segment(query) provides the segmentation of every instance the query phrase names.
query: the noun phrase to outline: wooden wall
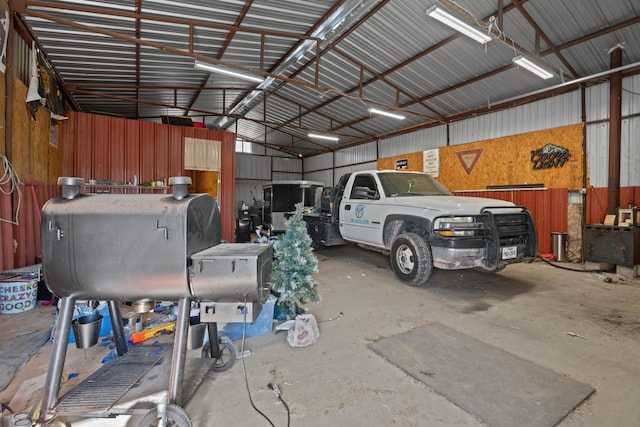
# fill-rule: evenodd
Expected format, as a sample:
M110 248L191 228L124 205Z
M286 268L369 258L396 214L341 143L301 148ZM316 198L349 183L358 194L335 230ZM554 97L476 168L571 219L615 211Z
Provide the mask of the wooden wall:
M549 188L566 188L570 190L576 190L583 187L582 179L584 175L583 162L583 124L569 126L522 134L457 146L443 147L440 151L440 167L441 175L439 179L444 185L453 190L466 189L481 189L491 185L505 186L539 184ZM534 169L531 159L532 151L539 149L550 144L569 149L570 159L562 166L545 169ZM460 158L460 151L479 150L480 154L472 171L467 174Z
M404 164L406 159L406 168L402 168L403 170L414 171L423 171L423 152L415 152L396 156L378 159L377 162L377 168L380 170L392 170L396 169L396 162L398 161Z
M582 179L585 172L583 166L583 124L569 126L499 138L467 144L443 147L439 148L439 181L452 191L473 189L478 190L485 189L489 186L514 186L538 184L548 188L566 188L570 190L576 190L583 187ZM569 160L561 166L545 169L533 169L532 152L547 145L551 144L568 149L570 154ZM396 160L407 160L407 170L423 171L423 152L416 152L380 159L376 162L378 169L395 169Z
M58 148L50 144L50 134L51 124L49 111L41 107L33 114L27 107L26 101L27 88L20 80L14 77L13 82L11 150L10 162L21 183L20 192L14 191L12 195L0 194L0 232L0 270L4 270L33 264L39 262L40 250L40 208L48 198L59 196L59 190L55 184L60 172L60 154ZM0 122L2 126L0 147L3 154L7 153L5 129L6 100L4 96L0 105ZM3 77L0 92L6 93ZM6 183L2 190L7 193L10 188Z

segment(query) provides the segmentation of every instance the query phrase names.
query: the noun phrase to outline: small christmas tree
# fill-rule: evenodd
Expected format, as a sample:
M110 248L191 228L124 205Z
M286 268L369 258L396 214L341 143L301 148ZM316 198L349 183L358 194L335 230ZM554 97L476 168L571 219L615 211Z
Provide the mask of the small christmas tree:
M302 218L303 212L303 203L298 203L294 214L289 220L285 221L287 228L286 232L280 236L274 248L274 262L272 276L272 280L274 284L273 292L277 299L276 303L287 318L293 318L297 315L298 306L309 301L318 302L317 285L313 275L317 270L317 260L312 251L311 246L312 242L307 230L306 225Z

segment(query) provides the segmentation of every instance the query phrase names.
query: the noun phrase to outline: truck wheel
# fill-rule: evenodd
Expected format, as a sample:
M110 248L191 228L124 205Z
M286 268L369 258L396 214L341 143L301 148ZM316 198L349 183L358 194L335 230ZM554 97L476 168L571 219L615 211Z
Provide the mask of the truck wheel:
M421 286L425 284L431 276L433 268L432 256L430 247L424 238L414 233L409 232L398 235L392 245L390 256L392 269L399 279L411 286Z

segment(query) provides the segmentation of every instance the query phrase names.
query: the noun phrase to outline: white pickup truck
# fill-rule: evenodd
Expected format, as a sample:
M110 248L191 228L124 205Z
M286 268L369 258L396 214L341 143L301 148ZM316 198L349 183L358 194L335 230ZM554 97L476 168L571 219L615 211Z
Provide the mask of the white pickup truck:
M494 272L500 271L508 264L532 260L537 254L537 235L531 215L524 207L496 199L454 196L435 179L426 174L416 172L371 170L342 175L337 186L323 189L321 201L315 212L305 214L304 219L315 247L337 245L352 241L363 247L390 254L391 267L399 279L414 287L426 284L434 268L447 269L477 268Z

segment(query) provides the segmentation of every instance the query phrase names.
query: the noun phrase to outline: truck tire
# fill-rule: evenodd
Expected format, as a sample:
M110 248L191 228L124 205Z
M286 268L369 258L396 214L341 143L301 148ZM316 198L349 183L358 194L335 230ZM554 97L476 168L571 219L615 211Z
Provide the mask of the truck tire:
M420 236L411 232L399 234L392 244L390 258L392 269L398 278L410 286L421 286L425 284L431 276L433 268L432 254L429 244Z

